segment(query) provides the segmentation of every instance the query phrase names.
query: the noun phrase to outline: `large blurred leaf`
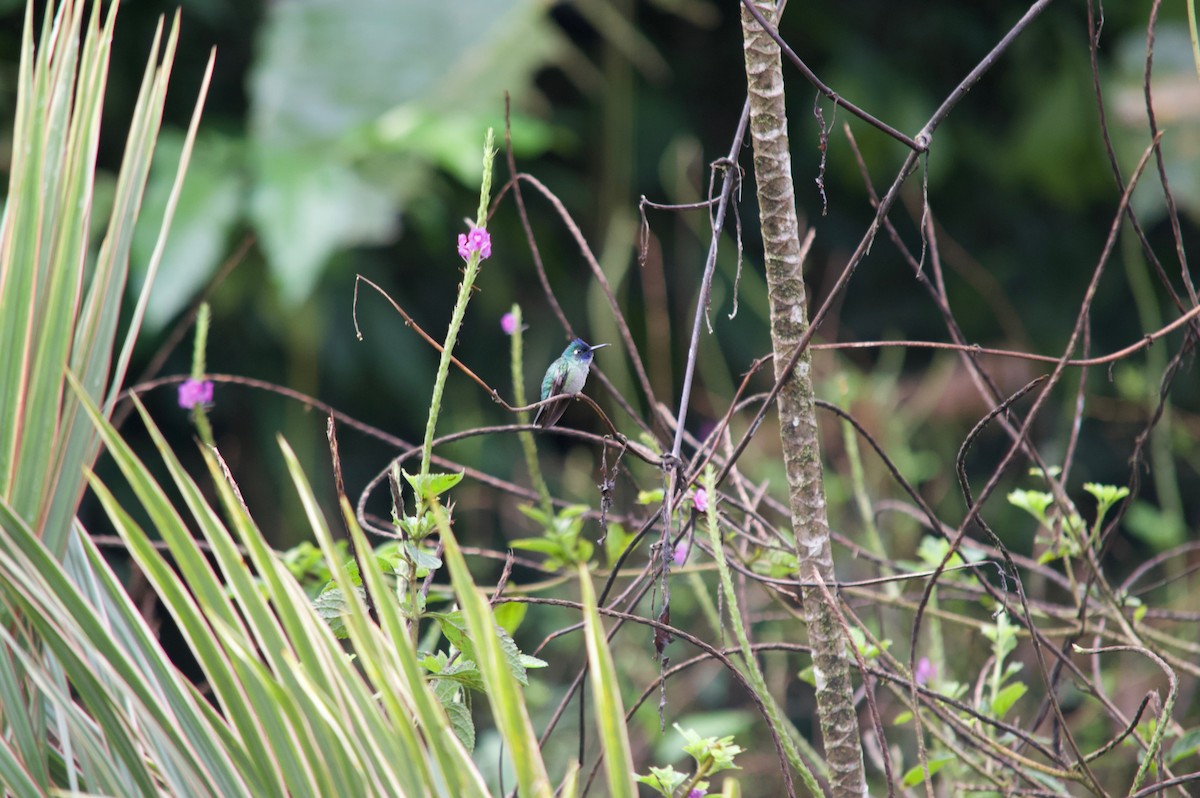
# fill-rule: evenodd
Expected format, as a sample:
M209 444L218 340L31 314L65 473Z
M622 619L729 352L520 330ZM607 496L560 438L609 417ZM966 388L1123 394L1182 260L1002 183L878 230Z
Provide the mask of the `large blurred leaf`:
M196 143L187 181L184 185L145 319L145 326L152 331L159 329L179 313L207 282L213 267L225 257L229 233L244 213L244 183L242 142L219 135L202 135ZM170 130L161 134L146 196L147 208L156 210L165 206L174 180L174 166L178 161L185 140L178 131ZM145 276L145 266L155 246L159 219L152 213L146 215L137 227L133 243L133 269L139 291Z
M253 192L250 211L271 270L289 302L306 299L330 255L344 247L385 242L398 232L397 220L409 199L420 192L431 169L448 167L462 180L478 179L477 141L479 129L498 123L505 89L520 97L529 86L531 75L560 52L563 40L546 15L547 5L531 0L465 0L453 3L397 3L392 0L314 0L270 4L259 41L258 54L250 79ZM441 118L433 148L428 135L412 136L412 125L396 125L396 120L425 119ZM466 132L456 137L448 124ZM382 165L373 155L389 154Z
M391 239L396 229L396 211L393 201L383 192L360 177L347 165L301 150L281 150L261 152L258 162L258 182L252 198L251 216L270 267L277 279L285 302L298 303L309 295L325 262L337 250L357 244L379 244Z

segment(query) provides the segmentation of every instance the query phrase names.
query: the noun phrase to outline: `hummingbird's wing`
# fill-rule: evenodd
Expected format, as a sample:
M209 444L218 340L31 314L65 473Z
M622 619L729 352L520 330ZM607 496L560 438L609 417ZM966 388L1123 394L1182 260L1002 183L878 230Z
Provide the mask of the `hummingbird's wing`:
M565 399L540 406L534 420L535 425L547 428L555 425L564 413L568 404ZM567 368L555 369L549 385L549 391L543 384L543 396L547 398L553 397L563 393L567 375Z

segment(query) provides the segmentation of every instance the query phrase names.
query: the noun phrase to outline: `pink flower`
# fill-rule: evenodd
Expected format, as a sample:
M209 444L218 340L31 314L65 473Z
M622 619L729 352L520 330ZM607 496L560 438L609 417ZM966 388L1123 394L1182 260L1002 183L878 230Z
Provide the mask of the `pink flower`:
M178 386L178 404L185 409L192 409L196 404L209 405L213 400L213 382L206 380L198 380L189 378Z
M516 330L517 326L516 317L511 311L503 315L500 322L500 325L504 334L511 336Z
M458 253L464 260L468 260L473 252L479 252L481 260L489 258L491 254L491 246L490 235L485 228L474 228L467 234L458 234Z
M706 513L708 508L708 498L706 490L702 487L696 489L692 496L692 502L697 512Z
M916 683L923 686L931 679L936 676L936 668L927 657L921 657L918 661L916 666L914 675Z
M690 550L690 542L688 538L684 536L675 546L673 550L673 564L677 567L681 567L686 563Z

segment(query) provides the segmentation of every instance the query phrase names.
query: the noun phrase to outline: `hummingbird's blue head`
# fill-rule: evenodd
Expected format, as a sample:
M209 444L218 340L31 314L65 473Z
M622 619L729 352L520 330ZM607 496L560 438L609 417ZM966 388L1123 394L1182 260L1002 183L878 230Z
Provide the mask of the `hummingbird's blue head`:
M567 347L564 351L562 356L566 359L584 364L589 364L593 358L593 352L598 349L606 346L609 344L600 344L593 346L589 345L581 339L575 338Z

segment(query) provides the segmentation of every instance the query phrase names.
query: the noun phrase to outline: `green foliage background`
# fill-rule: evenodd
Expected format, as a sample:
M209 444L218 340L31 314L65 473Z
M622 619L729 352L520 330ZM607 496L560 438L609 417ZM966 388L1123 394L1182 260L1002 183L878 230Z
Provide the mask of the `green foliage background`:
M653 244L647 266L637 266L637 198L688 203L705 197L709 164L727 150L744 95L740 34L732 4L695 1L401 3L375 0L257 3L183 2L183 35L167 107L168 120L132 262L147 262L209 46L217 47L217 70L173 232L130 372L135 378L171 338L198 292L213 285L209 369L289 386L409 441L420 440L437 357L373 294L359 303L363 342L355 339L350 303L355 273L377 281L437 338L445 328L462 265L452 245L476 201L479 141L486 126L503 129L504 91L512 95L514 148L520 169L538 176L565 202L621 296L661 396L675 396L708 233L705 217L652 214ZM927 169L929 198L941 229L951 293L968 339L1006 348L1057 354L1107 233L1117 195L1098 128L1081 7L1053 6L982 81L941 130ZM943 1L915 6L866 0L839 8L790 8L781 32L829 86L901 129L911 132L1024 10L1023 5ZM938 356L885 351L817 359L822 395L855 404L913 480L933 499L953 504L952 451L982 412ZM816 103L830 129L824 167L825 203L814 181L823 169L814 92L786 65L800 210L819 231L807 268L818 301L872 216L868 197L841 124L849 122L878 188L905 156L899 145L823 101ZM274 443L280 432L291 442L322 503L334 507L322 415L267 391L220 383L211 417L219 444L272 546L293 546L306 532ZM506 199L490 225L496 254L486 264L457 354L493 386L508 385L507 344L497 321L517 301L524 310L528 391L565 340L545 304L513 205ZM1177 382L1141 503L1132 508L1114 559L1132 563L1194 535L1200 519L1200 392L1193 377ZM711 422L752 360L768 352L765 292L755 258L754 199L741 197L747 252L732 320L737 261L733 247L723 247L711 310L723 330L701 346L699 413ZM1200 210L1200 99L1181 7L1171 6L1159 22L1154 61L1167 168L1191 252ZM942 322L894 248L882 237L820 339L943 338ZM1166 356L1160 347L1089 380L1098 399L1086 421L1076 480L1124 484L1132 441L1150 413ZM1146 11L1135 4L1108 4L1099 63L1118 155L1126 175L1148 141L1140 109ZM1135 341L1173 315L1127 235L1092 312L1092 351L1103 354ZM552 284L576 330L592 341L615 341L613 324L570 237L545 203L526 196ZM130 3L120 13L107 119L126 120L152 26L166 4ZM486 546L530 534L527 518L467 482L457 492L457 521ZM510 421L480 388L452 374L441 430ZM505 479L526 480L515 438L447 446L445 454ZM203 468L171 386L146 394L147 407L187 466ZM395 452L380 442L344 431L341 449L348 491L353 495ZM580 452L551 443L562 495L594 502L594 465ZM0 130L10 130L19 10L13 7L0 34ZM1159 253L1173 250L1160 193L1147 180L1134 202ZM920 183L913 181L895 218L908 245L919 251ZM842 450L831 448L830 494L842 524L852 518ZM1064 451L1072 397L1064 391L1061 413L1042 422L1046 451ZM610 348L599 366L636 406L639 400L626 362ZM755 476L783 483L769 440L746 465ZM115 165L124 136L118 128L102 138L101 164ZM159 374L187 373L190 347L172 349ZM996 507L1018 540L1034 536L1018 510ZM81 516L94 533L106 529L100 508L90 499ZM716 733L735 732L744 715L716 716ZM253 237L235 268L214 284L226 259ZM121 430L148 451L140 424ZM1018 365L1010 376L1013 388L1035 373ZM99 472L106 481L115 467L105 458Z
M353 337L349 302L355 272L376 280L436 335L444 327L459 266L451 247L478 177L477 141L484 126L502 127L504 90L512 94L518 167L538 176L561 197L625 297L660 390L668 391L683 362L677 351L705 245L703 218L652 216L656 247L650 272L635 267L636 200L695 201L706 192L707 164L725 151L741 105L740 38L731 10L714 3L421 3L323 1L311 3L186 2L177 86L193 86L210 44L218 48L214 88L139 352L142 364L246 235L256 237L247 255L212 295L215 317L209 369L286 384L412 441L419 436L435 355L377 301L362 308L363 343ZM1080 293L1106 234L1114 195L1090 84L1083 10L1053 6L973 92L941 132L927 171L934 214L957 251L944 253L967 337L985 344L1053 352L1072 322L1059 298ZM829 86L902 129L917 124L1022 9L1002 4L936 3L917 12L891 3L865 1L843 11L786 13L783 33ZM869 217L870 208L841 124L849 121L875 179L883 180L904 155L893 141L822 102L823 119L831 124L826 171L827 212L814 182L821 166L812 91L788 68L800 208L819 229L809 270L817 298ZM516 300L535 323L526 335L531 373L561 348L563 333L550 323L511 202L503 204L492 226L497 249L468 318L466 357L491 384L505 384L504 351L496 320ZM240 473L253 505L279 508L279 543L288 543L286 513L272 494L279 467L256 459L282 428L310 469L324 463L319 419L296 404L251 389L220 390L214 417L219 438L243 443ZM879 244L826 338L940 337L940 321L892 247ZM1198 104L1166 93L1193 75L1182 9L1165 8L1157 37L1156 64L1171 183L1184 216L1194 220L1200 205ZM1145 19L1141 8L1107 7L1101 65L1119 152L1126 172L1146 142L1139 112ZM534 202L533 221L552 282L575 326L600 341L613 336L574 246L546 206ZM741 311L700 367L714 391L767 349L762 285L751 262L740 290ZM1093 315L1093 350L1104 353L1133 341L1145 327L1126 286L1107 280ZM114 117L158 6L132 3L118 28ZM1119 423L1083 457L1097 479L1121 482L1128 439ZM482 391L453 382L454 400L446 409L452 428L502 419ZM1120 367L1113 400L1137 407L1154 389L1136 364ZM1169 242L1159 191L1138 191L1137 206L1156 244ZM349 484L361 484L388 453L363 440L361 457L347 457ZM515 461L508 452L466 443L459 453L496 474ZM713 312L731 311L734 257L724 250ZM930 358L918 352L906 356L898 371L918 381L930 372ZM169 359L163 373L186 371L186 346ZM162 169L148 205L165 195L170 171ZM165 413L174 397L166 388L147 400ZM1195 388L1179 386L1176 401L1195 409ZM887 355L856 357L853 365L871 371ZM1145 271L1134 248L1128 248L1126 270ZM619 364L608 363L618 387L631 387ZM1181 472L1187 496L1197 476L1194 465ZM919 203L915 182L905 200L911 214ZM1141 315L1165 312L1153 297ZM753 247L753 214L747 211L747 241ZM182 124L186 103L175 101L175 120ZM172 434L189 434L181 416ZM134 252L148 253L149 233Z

